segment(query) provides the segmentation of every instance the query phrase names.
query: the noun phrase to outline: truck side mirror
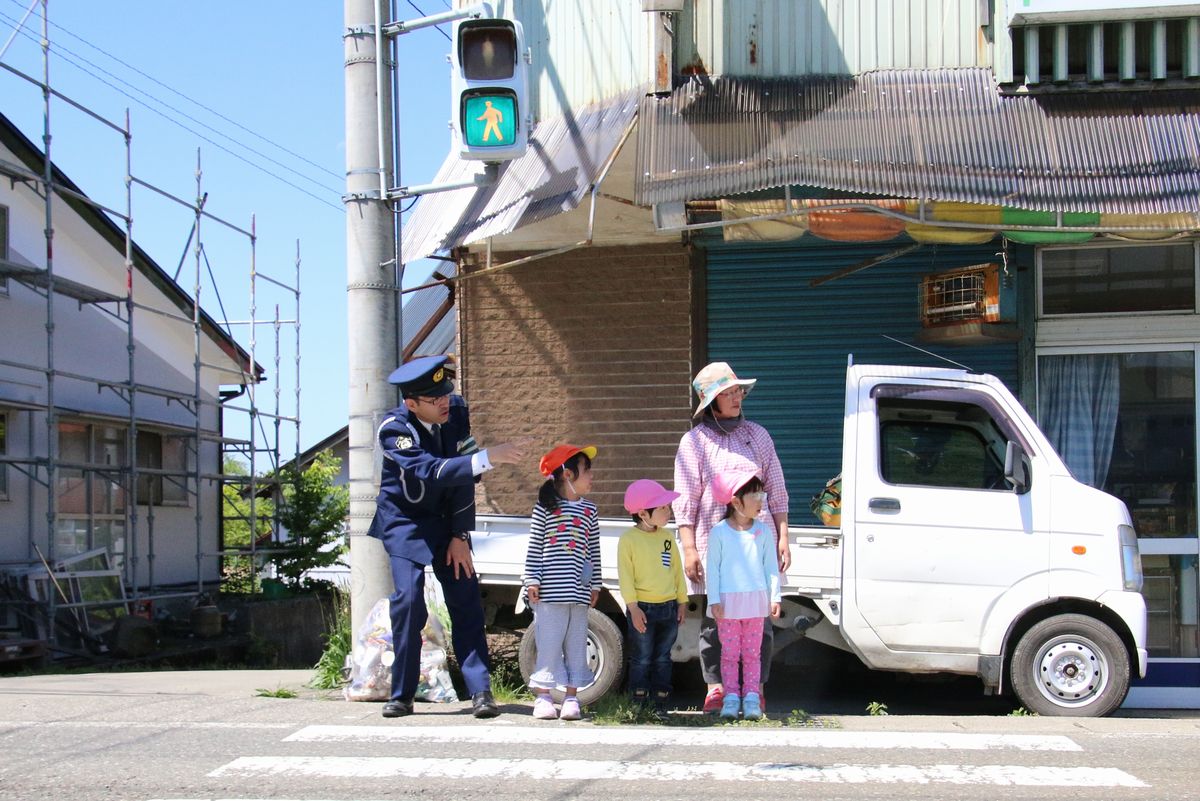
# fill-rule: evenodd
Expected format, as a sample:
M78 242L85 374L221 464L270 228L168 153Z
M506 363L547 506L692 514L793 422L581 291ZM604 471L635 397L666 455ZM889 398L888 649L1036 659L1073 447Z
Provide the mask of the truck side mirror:
M1018 495L1029 491L1029 465L1028 458L1019 444L1010 440L1006 446L1004 469L1004 478Z

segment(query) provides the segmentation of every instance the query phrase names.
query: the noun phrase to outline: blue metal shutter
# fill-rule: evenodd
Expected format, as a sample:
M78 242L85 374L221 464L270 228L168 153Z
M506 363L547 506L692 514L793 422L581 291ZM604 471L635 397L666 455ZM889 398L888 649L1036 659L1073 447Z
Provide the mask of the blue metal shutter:
M996 260L999 242L969 247L927 247L815 288L808 285L811 280L898 248L899 244L843 244L807 238L802 244L770 245L711 245L707 251L708 361L728 361L739 376L760 379L746 403L746 417L765 426L773 438L786 475L792 525L819 525L809 510L809 501L840 469L847 355L852 353L856 364L870 363L945 366L942 362L882 337L883 333L911 343L919 330L918 289L921 275ZM1016 343L963 347L917 344L980 371L994 374L1016 391L1018 359Z

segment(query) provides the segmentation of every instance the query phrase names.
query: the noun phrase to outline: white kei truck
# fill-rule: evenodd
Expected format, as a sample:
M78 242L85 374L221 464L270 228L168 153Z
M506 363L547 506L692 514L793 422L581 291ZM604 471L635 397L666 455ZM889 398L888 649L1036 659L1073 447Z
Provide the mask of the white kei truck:
M1133 674L1145 675L1147 627L1139 550L1129 514L1121 500L1076 481L1022 405L996 377L958 369L854 365L848 368L845 397L840 528L790 526L791 567L783 579L783 615L776 623L776 652L802 636L854 653L868 668L887 671L978 675L986 693L1012 692L1026 709L1043 715L1104 716L1124 700ZM480 515L473 540L489 623L504 625L527 620L519 595L528 535L529 518ZM626 518L601 521L604 593L589 619L589 657L597 679L580 693L585 704L619 687L623 669L624 610L616 575L616 539L631 524ZM672 652L675 662L697 658L700 609L691 608ZM521 668L527 679L535 655L531 626L521 642ZM795 618L814 625L804 634L796 633Z

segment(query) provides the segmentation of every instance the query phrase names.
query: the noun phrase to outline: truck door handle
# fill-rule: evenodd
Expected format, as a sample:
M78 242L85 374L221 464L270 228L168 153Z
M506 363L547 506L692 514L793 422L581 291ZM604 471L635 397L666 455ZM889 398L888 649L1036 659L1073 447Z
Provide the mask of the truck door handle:
M896 512L900 511L901 507L899 500L895 498L871 498L868 503L870 510L884 512Z

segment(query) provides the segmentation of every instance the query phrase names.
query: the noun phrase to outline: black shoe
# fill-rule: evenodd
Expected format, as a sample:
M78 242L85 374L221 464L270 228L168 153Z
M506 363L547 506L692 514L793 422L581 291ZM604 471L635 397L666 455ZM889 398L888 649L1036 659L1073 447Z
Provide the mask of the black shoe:
M381 713L384 718L394 718L401 717L413 714L414 709L412 701L390 700L384 706Z
M474 717L479 719L492 718L496 717L502 713L496 702L490 690L485 690L477 693L472 696L472 704Z
M668 708L666 701L654 701L652 715L657 721L666 723L669 719Z

